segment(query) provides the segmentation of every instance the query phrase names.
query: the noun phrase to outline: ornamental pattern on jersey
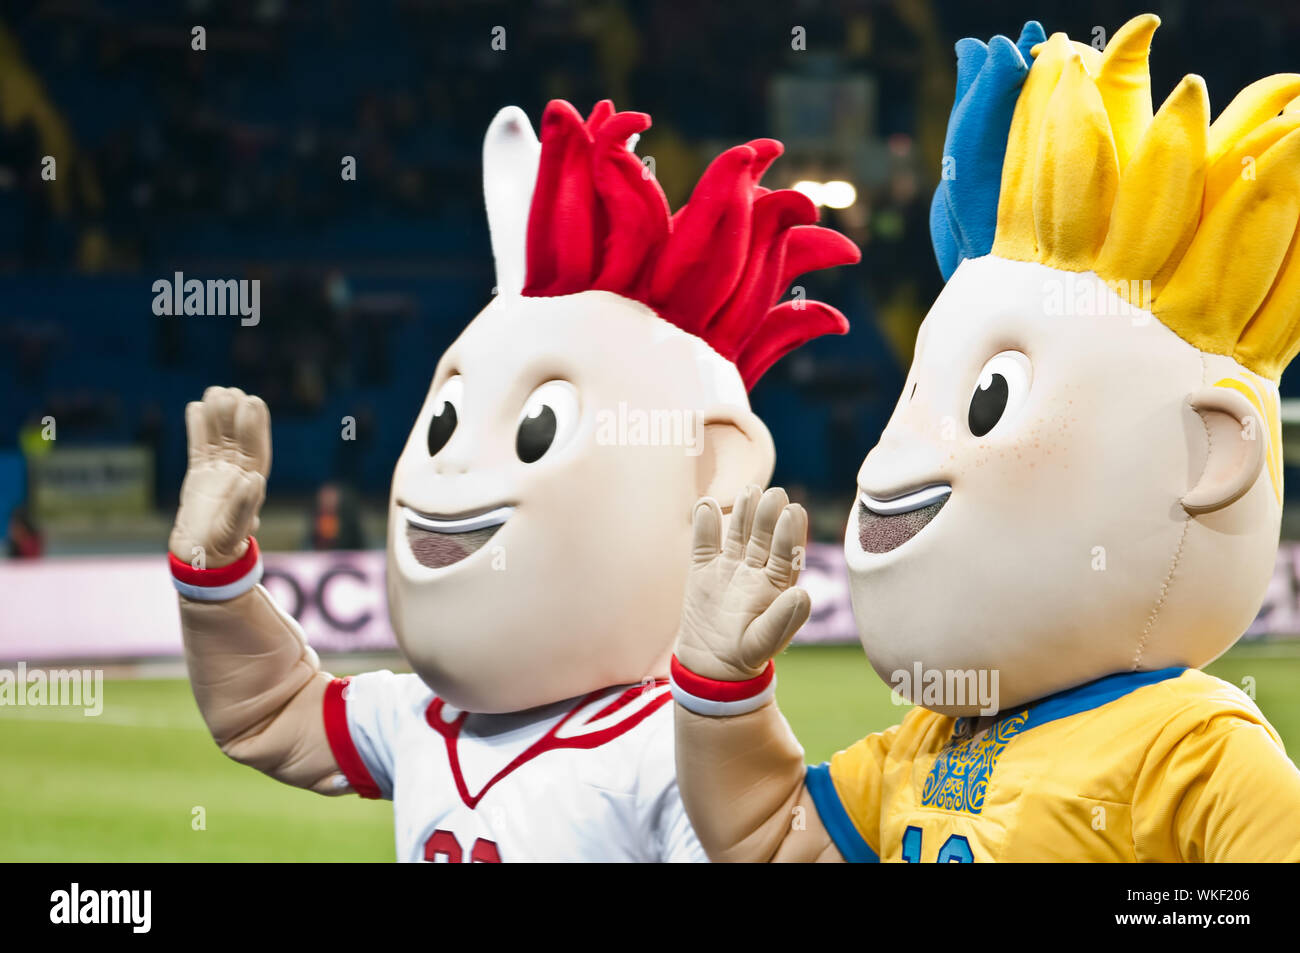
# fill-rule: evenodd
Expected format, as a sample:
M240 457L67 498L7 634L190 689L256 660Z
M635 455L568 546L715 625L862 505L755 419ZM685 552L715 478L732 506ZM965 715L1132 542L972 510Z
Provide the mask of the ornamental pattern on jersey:
M968 719L959 719L952 740L939 754L926 780L922 793L921 806L977 814L981 813L989 781L999 755L1013 737L1024 728L1028 720L1028 711L1002 719L977 738L971 736Z

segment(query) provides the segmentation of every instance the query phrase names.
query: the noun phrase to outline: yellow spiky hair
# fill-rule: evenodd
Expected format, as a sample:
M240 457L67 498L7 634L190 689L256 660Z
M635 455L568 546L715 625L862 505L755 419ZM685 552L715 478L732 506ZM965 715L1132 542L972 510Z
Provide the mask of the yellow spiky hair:
M993 255L1078 272L1094 271L1125 298L1135 286L1148 289L1140 305L1201 351L1230 356L1248 369L1275 381L1300 348L1300 251L1296 250L1300 204L1300 74L1281 74L1262 79L1243 90L1211 125L1207 92L1202 77L1186 75L1153 116L1148 67L1149 44L1160 18L1144 14L1126 23L1101 53L1058 32L1039 46L1014 110L1002 173Z

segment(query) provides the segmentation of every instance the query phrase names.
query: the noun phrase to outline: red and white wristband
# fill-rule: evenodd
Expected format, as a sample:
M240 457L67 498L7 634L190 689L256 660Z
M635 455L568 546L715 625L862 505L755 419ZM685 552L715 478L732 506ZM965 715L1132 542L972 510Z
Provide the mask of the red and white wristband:
M255 538L249 536L247 551L238 560L226 566L210 569L195 568L169 552L169 564L174 585L181 594L192 600L213 602L228 601L248 591L260 582L263 575L263 561Z
M755 711L773 698L775 693L775 670L771 659L760 675L744 681L723 681L703 677L687 669L674 654L670 664L670 679L672 695L676 702L689 711L704 716L735 716Z

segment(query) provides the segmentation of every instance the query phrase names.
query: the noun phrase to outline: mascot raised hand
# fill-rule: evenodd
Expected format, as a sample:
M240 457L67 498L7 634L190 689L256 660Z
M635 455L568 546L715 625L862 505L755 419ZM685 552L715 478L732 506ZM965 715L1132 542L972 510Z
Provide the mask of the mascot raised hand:
M675 785L667 669L683 599L694 501L767 481L773 465L772 438L748 405L747 389L782 354L816 335L847 330L841 314L815 301L777 301L798 274L858 260L858 250L840 234L815 226L816 210L806 196L757 185L781 144L763 139L730 149L711 163L687 204L672 216L659 185L629 148L650 119L600 102L586 119L558 100L545 109L540 145L522 111L507 107L491 123L484 146L484 179L498 294L443 355L394 474L389 509L387 584L391 622L412 674L373 672L340 681L323 672L299 628L259 584L261 561L253 538L271 457L268 408L257 398L217 387L187 408L190 460L170 548L191 682L202 714L223 752L286 783L328 794L351 793L394 801L397 857L408 861L702 860Z
M1146 63L1156 17L1135 18L1100 52L1028 23L1019 42L959 43L958 88L931 226L946 286L919 330L913 364L891 421L861 467L844 545L860 639L877 674L916 705L898 725L863 739L819 766L805 768L802 750L772 700L772 657L807 615L807 597L789 586L806 518L776 490L742 495L724 542L715 505L697 508L695 555L674 669L680 788L700 838L713 859L951 862L1010 860L1183 861L1300 859L1300 775L1266 719L1242 690L1199 671L1241 637L1259 608L1274 565L1282 503L1277 377L1300 348L1300 75L1274 75L1243 90L1212 123L1204 81L1188 75L1154 112Z

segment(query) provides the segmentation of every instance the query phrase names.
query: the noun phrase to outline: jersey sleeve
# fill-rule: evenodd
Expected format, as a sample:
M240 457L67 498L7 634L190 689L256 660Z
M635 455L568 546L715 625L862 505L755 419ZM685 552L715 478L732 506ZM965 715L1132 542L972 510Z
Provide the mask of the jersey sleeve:
M392 800L393 795L397 741L402 713L407 710L412 689L418 687L427 694L417 676L408 674L396 675L387 669L334 680L327 688L323 705L323 715L327 738L340 769L355 792L364 798Z
M878 862L880 849L879 835L884 762L901 728L897 724L885 731L870 735L850 747L835 754L830 761L808 768L805 780L807 790L828 833L845 860L851 862Z
M654 726L641 759L638 781L638 810L647 833L647 839L653 846L653 861L676 863L705 863L707 858L684 808L676 779L673 723L671 706L652 716Z
M1139 859L1172 862L1300 862L1300 772L1269 725L1245 716L1227 714L1210 718L1172 744L1154 749L1139 777L1134 798L1134 837Z

